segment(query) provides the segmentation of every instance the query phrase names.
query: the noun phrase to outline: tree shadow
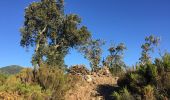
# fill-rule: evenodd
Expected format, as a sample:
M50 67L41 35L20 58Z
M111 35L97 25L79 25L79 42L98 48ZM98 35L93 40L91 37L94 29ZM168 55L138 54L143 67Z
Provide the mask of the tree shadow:
M111 96L114 91L118 91L119 89L119 87L117 86L109 85L105 84L107 85L98 85L97 89L97 93L98 91L99 95L102 95L104 99L105 100L114 100L112 96Z

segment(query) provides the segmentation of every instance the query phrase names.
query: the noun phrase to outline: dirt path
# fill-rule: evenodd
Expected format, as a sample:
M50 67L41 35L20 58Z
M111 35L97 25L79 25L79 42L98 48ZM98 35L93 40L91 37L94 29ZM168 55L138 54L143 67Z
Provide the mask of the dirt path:
M111 100L111 96L110 96L112 92L114 89L114 85L117 84L117 78L113 78L112 76L107 76L103 75L101 76L91 75L92 81L90 82L85 81L87 80L82 80L82 81L77 83L73 89L69 90L67 94L66 95L66 100Z

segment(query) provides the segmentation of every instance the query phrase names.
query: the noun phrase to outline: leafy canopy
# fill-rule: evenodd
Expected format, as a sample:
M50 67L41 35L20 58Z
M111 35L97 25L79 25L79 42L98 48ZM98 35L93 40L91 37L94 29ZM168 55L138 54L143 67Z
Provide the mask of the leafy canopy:
M92 71L97 71L98 67L99 69L99 63L100 65L102 51L101 46L104 45L104 41L103 41L99 39L95 40L89 39L88 42L87 42L83 45L78 48L79 52L83 53L84 57L90 61L90 65L92 69Z
M34 2L28 6L29 7L25 9L25 19L24 24L21 29L21 41L20 43L22 47L35 47L35 52L32 59L32 63L40 65L42 62L46 62L50 65L54 65L59 64L57 65L63 64L63 60L68 51L71 46L72 48L85 42L91 35L87 28L87 27L79 25L81 24L81 20L78 15L72 14L64 14L64 1L62 0L42 0L38 2Z
M110 55L107 56L106 61L104 61L104 64L110 68L110 70L113 74L117 74L118 72L122 71L122 68L126 67L126 66L122 59L124 54L124 50L126 50L126 46L122 43L120 43L116 46L111 46L108 50L110 54Z
M142 50L141 57L138 59L142 62L141 63L145 64L146 63L151 62L150 52L153 52L154 50L154 48L156 45L157 47L160 41L160 38L158 37L156 37L152 35L149 36L145 38L145 43L141 46Z

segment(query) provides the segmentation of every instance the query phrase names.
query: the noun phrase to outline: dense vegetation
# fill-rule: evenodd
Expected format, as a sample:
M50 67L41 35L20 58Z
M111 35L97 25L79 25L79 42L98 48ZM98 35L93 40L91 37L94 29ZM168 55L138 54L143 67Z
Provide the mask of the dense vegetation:
M136 69L133 71L129 71L118 80L118 85L119 85L121 89L118 91L113 93L113 97L117 100L156 100L168 100L169 97L170 99L170 54L166 53L163 57L159 59L155 59L154 63L149 62L143 65L136 65Z
M114 100L156 100L154 99L163 100L168 100L170 97L170 54L166 53L159 58L157 58L153 61L150 55L158 45L160 41L159 38L152 35L145 38L145 43L141 47L142 51L140 59L139 57L140 62L136 65L132 67L127 67L123 60L122 61L124 50L127 49L124 43L121 43L117 45L112 45L108 50L109 54L106 58L101 61L102 50L101 46L105 43L99 39L94 39L90 36L92 35L87 28L81 24L81 19L78 15L72 14L65 14L64 9L64 0L41 0L38 2L34 2L29 5L25 10L25 20L23 25L21 29L21 39L20 46L27 48L33 47L35 51L32 58L32 62L33 68L23 68L15 66L11 67L1 68L2 71L0 75L0 99L4 99L6 97L25 99L32 100L63 100L65 95L66 91L74 87L75 83L79 79L70 73L76 74L75 73L89 74L90 72L97 72L104 66L108 67L113 76L119 76L118 85L119 90L115 89L112 94ZM89 60L91 68L91 71L90 71L83 66L76 66L69 68L67 68L64 62L64 58L69 52L70 48L73 48L79 51L85 58ZM14 75L5 75L7 74L16 74Z
M154 50L154 45L157 45L159 42L159 38L157 38L153 36L150 36L145 38L146 43L145 43L141 46L142 50L143 48L140 60L140 63L135 66L135 69L129 71L122 76L120 78L118 81L118 86L123 89L120 89L120 90L113 93L113 95L114 99L119 100L162 100L168 100L169 97L170 99L170 55L169 53L165 53L161 58L156 58L153 63L149 52Z

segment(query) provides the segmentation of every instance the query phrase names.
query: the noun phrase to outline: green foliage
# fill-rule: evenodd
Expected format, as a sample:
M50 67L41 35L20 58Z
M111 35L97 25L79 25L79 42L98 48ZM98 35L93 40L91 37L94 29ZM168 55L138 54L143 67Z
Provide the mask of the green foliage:
M115 100L136 100L134 98L128 90L127 88L124 88L118 92L114 92L112 95L114 99Z
M170 71L170 54L169 53L165 53L162 59L163 61L163 66L165 67L165 71Z
M30 83L28 84L34 83L32 82L36 79L34 79L33 70L30 68L26 68L24 69L19 73L16 75L17 79L18 79L22 82L21 83L25 84Z
M152 35L149 36L145 38L145 43L141 46L142 50L141 57L139 59L143 65L144 64L151 62L150 52L153 52L154 51L154 47L157 46L158 46L160 39L159 38Z
M154 88L150 85L148 85L144 87L143 92L144 96L144 100L156 100L154 94Z
M118 85L121 87L127 87L131 92L136 93L141 93L142 89L140 88L146 84L145 78L137 73L135 72L128 72L130 73L126 73L124 76L120 77L120 79L118 81Z
M122 100L119 98L121 98L120 94L117 92L115 92L111 95L113 96L115 100Z
M63 100L66 92L75 82L78 78L75 79L65 73L63 69L65 69L64 62L64 58L71 48L77 47L79 51L83 53L85 58L89 59L92 71L98 71L102 53L101 46L105 43L100 40L92 40L91 35L86 26L81 26L81 19L78 15L72 14L64 14L64 0L40 0L40 1L31 3L25 10L25 16L24 24L21 29L21 38L20 45L27 48L33 46L35 51L32 58L32 63L35 68L33 69L25 69L16 75L8 76L0 75L0 92L4 91L8 93L15 93L22 96L24 99L27 98L31 100L49 100ZM121 87L126 87L117 92L113 92L113 97L117 100L132 100L136 99L135 95L138 95L139 99L149 100L170 98L170 54L166 53L161 59L156 59L154 64L152 63L150 53L154 51L154 47L158 45L160 39L152 35L145 38L145 43L141 46L142 50L140 60L140 64L136 71L128 72L123 76L119 78L118 85ZM104 65L108 66L111 72L116 75L124 70L126 66L122 59L123 57L123 53L126 48L124 44L121 43L116 46L112 46L107 50L111 53L104 62ZM80 72L83 74L87 71L80 71L76 69L75 73ZM11 73L15 73L13 69Z
M113 75L117 75L117 76L123 72L126 66L122 59L123 57L124 49L125 51L126 47L123 43L121 43L116 46L111 46L108 50L110 53L106 59L106 61L104 61L104 64L109 67L110 70Z
M23 99L24 98L32 100L48 100L48 99L52 100L56 100L56 98L60 100L63 100L65 95L65 92L69 89L71 85L70 81L70 77L67 77L69 76L62 71L64 70L58 69L59 67L45 65L41 65L41 66L39 69L35 70L28 68L23 69L21 72L16 75L12 75L7 78L7 77L2 75L0 76L0 80L2 84L0 87L0 92L4 92L16 94L20 95Z
M53 66L57 65L62 66L64 61L63 61L65 56L67 53L70 47L74 47L83 43L90 37L90 33L85 26L80 26L81 22L81 20L78 16L78 15L73 14L69 14L69 15L64 14L64 1L62 0L42 0L40 1L31 3L28 8L25 9L25 19L23 27L21 29L21 40L20 44L24 47L35 46L35 52L32 61L33 64L37 64L40 66L44 61L48 64Z
M152 64L148 64L150 65L147 65L146 71L145 75L147 75L144 77L147 77L147 81L151 83L149 84L156 84L158 75L157 68L157 67Z
M69 82L69 79L67 75L63 73L65 72L61 71L63 70L57 69L59 67L45 65L43 66L42 66L37 70L36 74L36 78L37 82L42 88L42 89L46 91L50 90L51 92L51 97L49 97L53 100L55 100L55 98L58 98L60 100L64 99L65 92L69 89L69 85L70 87L68 80Z
M33 98L36 93L36 97L37 96L35 100L41 100L37 98L39 98L43 99L43 97L47 97L48 96L47 93L43 93L40 86L35 84L36 85L30 84L24 84L18 79L16 79L18 78L14 76L10 76L3 85L0 86L0 92L4 92L5 91L9 93L17 93L17 94L22 96L24 98L28 98L33 99Z
M112 65L111 69L110 67L109 69L112 75L115 76L120 76L124 74L125 72L125 70L124 65L120 66L121 65Z
M9 77L8 76L4 74L0 74L0 85L2 85L7 81L5 80Z
M92 71L97 71L98 70L101 59L101 57L102 51L101 46L105 44L104 43L103 41L98 39L99 40L91 40L91 38L88 42L83 45L79 47L78 48L79 51L84 54L84 57L90 61L90 64Z
M170 73L167 68L168 68L169 60L170 62L169 57L170 57L169 54L166 53L161 59L157 59L156 58L155 63L147 63L143 65L139 65L141 66L135 71L126 73L125 75L118 80L118 85L121 87L127 87L127 88L133 95L135 94L139 95L145 100L156 100L156 99L160 100L164 100L168 98L170 98L169 96L170 94Z
M129 86L130 90L134 92L139 93L142 91L140 88L142 85L145 85L145 80L142 75L141 77L139 74L135 73L130 73L129 76L128 76L130 81L129 82Z

